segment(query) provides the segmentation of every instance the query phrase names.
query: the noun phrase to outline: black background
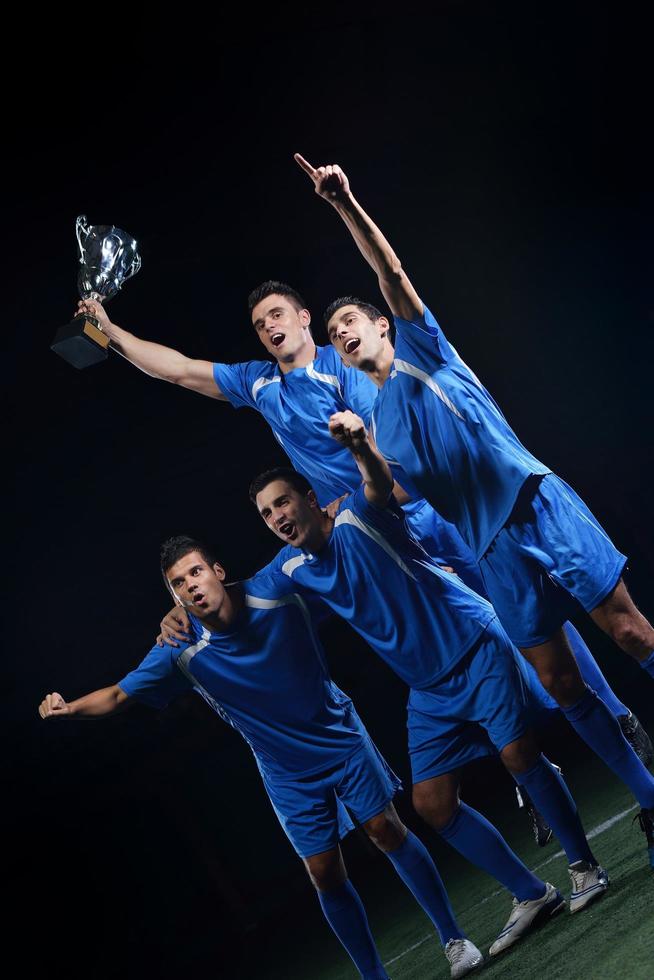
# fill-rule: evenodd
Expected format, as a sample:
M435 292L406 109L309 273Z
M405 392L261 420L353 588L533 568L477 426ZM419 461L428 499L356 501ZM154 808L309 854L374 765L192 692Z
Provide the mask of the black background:
M264 278L281 278L302 291L322 341L321 312L333 296L350 291L377 300L376 283L339 221L291 159L297 149L315 163L340 162L355 194L388 234L416 286L461 353L486 383L525 443L580 492L630 560L629 585L645 612L652 616L651 427L652 321L651 99L644 21L591 3L532 5L451 0L422 11L404 3L389 15L346 6L260 14L245 9L207 19L192 11L119 13L124 23L70 26L53 17L6 34L20 67L5 73L5 376L8 393L4 462L16 480L5 511L5 620L7 845L16 948L30 956L35 933L58 966L73 950L87 977L108 975L120 954L123 974L176 975L190 964L180 953L179 933L193 938L193 976L219 969L215 955L250 926L261 936L308 895L302 871L274 819L246 745L200 702L182 701L161 715L141 708L100 724L43 725L37 703L52 689L69 698L116 681L148 651L167 603L157 568L159 542L174 532L211 537L232 577L248 575L273 554L276 546L246 499L250 477L284 458L261 418L149 379L113 354L105 365L77 373L48 349L56 328L71 317L76 303L75 215L123 227L139 240L143 269L110 304L110 317L137 334L203 358L232 361L262 356L245 308L247 293ZM402 687L341 624L325 631L336 679L355 699L378 743L406 780ZM647 716L651 699L641 673L591 628L584 629L601 663L634 709ZM265 976L265 968L240 964L244 976Z

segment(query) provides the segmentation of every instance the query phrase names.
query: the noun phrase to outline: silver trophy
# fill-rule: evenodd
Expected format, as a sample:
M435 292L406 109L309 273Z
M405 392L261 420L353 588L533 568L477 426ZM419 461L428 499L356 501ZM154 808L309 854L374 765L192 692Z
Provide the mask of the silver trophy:
M80 254L80 269L78 277L78 287L81 299L92 299L102 304L118 292L122 284L138 272L141 262L135 239L124 231L114 226L88 226L86 216L82 215L76 219L76 231ZM79 314L73 321L61 328L56 335L51 348L69 363L78 368L84 368L106 359L109 339L99 326L97 319L87 314Z

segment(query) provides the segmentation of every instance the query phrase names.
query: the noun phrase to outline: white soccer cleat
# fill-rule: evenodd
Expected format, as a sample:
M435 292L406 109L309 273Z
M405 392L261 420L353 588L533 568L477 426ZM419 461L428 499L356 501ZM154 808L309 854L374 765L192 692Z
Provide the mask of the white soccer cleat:
M516 898L513 899L513 909L505 926L489 950L491 956L499 954L516 942L529 930L543 923L565 907L565 900L559 891L550 883L546 883L546 892L540 899L518 902Z
M483 956L479 949L468 939L451 939L444 948L444 952L450 964L451 970L451 976L454 980L465 976L483 964Z
M577 861L567 869L572 882L572 892L570 897L569 906L571 913L579 911L587 905L601 896L607 889L609 885L609 877L605 870L598 865L593 866L584 861Z

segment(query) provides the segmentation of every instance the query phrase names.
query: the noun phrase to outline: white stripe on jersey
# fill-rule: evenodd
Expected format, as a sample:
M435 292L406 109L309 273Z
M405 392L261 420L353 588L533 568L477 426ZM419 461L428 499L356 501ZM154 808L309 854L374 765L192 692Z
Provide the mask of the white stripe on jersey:
M380 532L369 526L350 510L348 509L339 512L335 520L335 526L346 523L356 528L376 542L409 577L415 581L415 577L398 553L392 547Z
M281 382L281 376L275 376L271 378L258 378L254 383L251 390L252 397L256 401L257 392L267 385L269 384Z
M177 666L195 689L224 721L240 731L222 706L199 682L191 672L190 666L191 662L195 655L207 646L210 640L210 632L203 626L202 636L199 641L182 652L177 660Z
M245 598L246 605L254 608L265 609L270 609L288 605L297 605L303 617L313 645L314 650L325 673L328 674L328 668L320 645L315 634L314 627L310 612L304 599L298 594L290 594L277 599L268 599L252 596L246 593ZM297 559L285 563L282 570L286 571L286 566L293 563L297 564Z
M350 510L340 511L335 520L335 526L346 523L356 528L376 542L411 579L415 580L415 577L399 555L379 532L365 523ZM295 569L303 564L310 556L306 554L301 554L283 563L282 572L291 578Z
M314 362L310 362L306 367L306 372L308 376L314 380L333 385L338 390L340 395L342 396L341 387L340 383L337 377L333 375L324 374L316 371L314 367Z
M432 390L441 401L459 418L463 420L463 417L456 407L445 393L429 374L412 364L402 360L395 360L393 363L396 372L405 373L416 378Z
M308 556L303 554L301 554L285 562L282 566L282 572L288 576L291 577L295 568L301 565L306 561Z

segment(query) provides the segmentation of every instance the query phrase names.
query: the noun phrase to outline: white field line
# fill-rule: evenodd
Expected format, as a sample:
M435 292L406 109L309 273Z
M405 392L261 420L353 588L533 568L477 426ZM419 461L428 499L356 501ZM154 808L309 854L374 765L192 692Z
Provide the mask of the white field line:
M637 803L617 814L593 828L586 835L589 840L601 834L639 807ZM390 966L414 950L418 948L435 935L431 932L396 956L385 962L385 966ZM506 890L502 888L495 891L484 898L465 912L471 911L475 908L483 905L503 893ZM551 863L564 855L564 850L559 850L545 861L533 869L535 873L541 870Z

